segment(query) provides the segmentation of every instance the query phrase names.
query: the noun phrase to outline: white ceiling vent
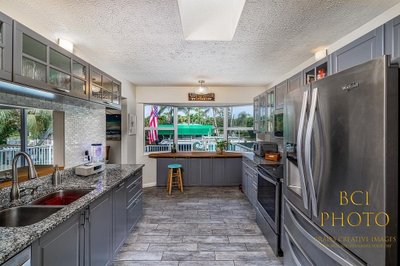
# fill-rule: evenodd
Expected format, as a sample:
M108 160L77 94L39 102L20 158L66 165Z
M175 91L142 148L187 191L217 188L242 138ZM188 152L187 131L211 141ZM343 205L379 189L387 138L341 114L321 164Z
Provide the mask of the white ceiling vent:
M191 41L231 41L235 33L246 0L178 0L179 10L185 39Z

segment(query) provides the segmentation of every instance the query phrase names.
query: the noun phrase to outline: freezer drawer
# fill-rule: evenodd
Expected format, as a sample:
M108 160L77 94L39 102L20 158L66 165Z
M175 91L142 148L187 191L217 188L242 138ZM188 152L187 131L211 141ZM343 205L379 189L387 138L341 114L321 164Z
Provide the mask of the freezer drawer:
M355 266L368 265L362 261L334 241L325 233L318 228L289 202L285 199L285 212L284 239L286 254L291 254L295 261L299 261L300 264L295 263L294 265L325 265L323 266L338 265Z

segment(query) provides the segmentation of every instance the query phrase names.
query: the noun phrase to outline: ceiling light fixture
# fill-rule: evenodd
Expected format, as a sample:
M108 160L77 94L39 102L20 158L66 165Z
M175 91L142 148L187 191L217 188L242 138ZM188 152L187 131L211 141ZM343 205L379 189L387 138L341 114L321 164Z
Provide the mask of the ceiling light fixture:
M58 40L58 45L71 53L73 53L74 48L74 44L71 42L67 40L60 38Z
M326 57L327 55L327 49L324 49L317 51L314 55L315 60L318 61Z
M200 84L200 86L196 88L195 93L198 94L207 94L208 92L208 87L207 87L203 85L205 82L204 80L200 80L198 81Z

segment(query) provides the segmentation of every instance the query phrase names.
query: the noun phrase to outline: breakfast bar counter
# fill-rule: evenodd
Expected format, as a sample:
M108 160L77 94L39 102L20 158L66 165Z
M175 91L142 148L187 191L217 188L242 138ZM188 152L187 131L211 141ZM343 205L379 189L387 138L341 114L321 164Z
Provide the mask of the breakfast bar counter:
M151 158L242 158L243 154L238 152L225 152L221 153L211 152L179 152L173 153L169 152L165 152L163 153L153 153L148 156Z
M149 155L149 157L157 159L157 186L166 186L167 181L168 165L171 164L180 164L182 167L184 186L237 186L241 184L242 170L242 158L243 154L238 152L224 152L221 154L214 152L183 152L171 153L154 153Z

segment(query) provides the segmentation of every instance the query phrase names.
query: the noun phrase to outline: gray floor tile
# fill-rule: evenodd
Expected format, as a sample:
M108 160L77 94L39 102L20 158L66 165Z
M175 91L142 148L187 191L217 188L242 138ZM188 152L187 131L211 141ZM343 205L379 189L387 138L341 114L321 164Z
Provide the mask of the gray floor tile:
M113 265L120 266L130 265L135 266L175 266L179 265L188 266L202 266L265 265L275 266L282 265L282 259L275 256L255 221L255 211L249 202L237 188L223 187L195 188L189 187L182 193L174 190L171 196L167 195L165 188L144 188L144 212L143 216L114 259Z
M213 252L163 252L162 260L171 261L210 261L215 260L215 253Z

